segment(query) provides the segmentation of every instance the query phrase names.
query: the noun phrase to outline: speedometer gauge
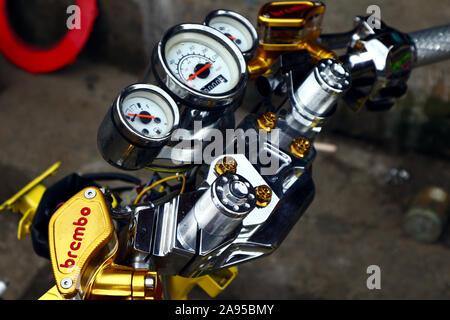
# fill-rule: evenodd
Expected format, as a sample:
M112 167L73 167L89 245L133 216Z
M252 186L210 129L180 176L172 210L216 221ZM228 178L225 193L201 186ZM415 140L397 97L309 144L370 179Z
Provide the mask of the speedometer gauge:
M169 68L177 78L185 83L192 88L207 94L220 94L231 90L237 85L239 78L238 68L231 55L227 51L223 52L222 48L216 48L210 45L205 45L196 41L184 41L174 43L166 52L166 58L169 62Z
M111 164L122 169L132 170L141 168L149 164L161 149L168 141L172 133L179 123L179 115L178 106L168 93L156 86L144 84L135 84L124 89L116 99L106 116L98 132L98 146L103 157Z
M181 103L190 107L209 110L229 106L242 95L247 81L247 67L243 55L228 37L213 28L198 24L182 24L171 28L165 33L155 49L152 59L156 79L160 85L164 87Z
M229 10L224 10L220 9L209 13L205 20L205 25L215 28L225 35L235 43L241 51L246 59L247 60L251 59L257 47L259 42L257 33L255 29L248 19L237 13Z

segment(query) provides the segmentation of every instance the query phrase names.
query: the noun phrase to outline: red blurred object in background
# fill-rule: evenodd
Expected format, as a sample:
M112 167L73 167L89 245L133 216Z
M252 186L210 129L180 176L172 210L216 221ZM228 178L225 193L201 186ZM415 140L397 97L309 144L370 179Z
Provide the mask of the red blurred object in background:
M80 8L81 16L81 28L68 30L66 34L60 42L54 46L48 49L41 49L27 43L19 37L10 25L7 13L7 0L0 0L0 51L13 63L17 66L33 74L52 72L73 63L83 48L87 41L93 28L94 22L98 14L97 4L97 0L77 0L76 5Z

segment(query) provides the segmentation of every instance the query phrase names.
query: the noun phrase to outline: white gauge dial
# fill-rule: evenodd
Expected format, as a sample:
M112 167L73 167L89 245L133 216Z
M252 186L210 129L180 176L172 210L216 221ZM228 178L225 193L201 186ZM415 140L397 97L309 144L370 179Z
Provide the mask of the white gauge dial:
M206 94L221 94L230 91L235 88L239 81L239 71L237 63L229 51L222 44L211 38L201 34L187 32L182 34L177 35L168 41L166 48L166 60L170 70L176 78L186 85L193 89Z
M172 129L174 120L173 113L168 105L160 98L156 96L152 97L146 92L135 92L123 100L121 107L122 114L129 126L138 133L146 137L153 138L159 138L168 135Z
M239 48L242 52L246 52L253 48L253 39L248 29L240 22L232 18L225 16L217 16L209 21L208 25L218 30L224 34L234 42Z

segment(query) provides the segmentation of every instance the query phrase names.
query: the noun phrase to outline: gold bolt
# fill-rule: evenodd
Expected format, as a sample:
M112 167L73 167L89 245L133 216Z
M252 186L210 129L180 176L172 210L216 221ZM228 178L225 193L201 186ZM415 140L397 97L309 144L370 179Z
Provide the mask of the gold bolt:
M355 48L358 50L362 50L364 48L364 44L360 41L357 41L355 44Z
M298 158L302 158L306 157L309 151L311 144L309 140L303 137L299 137L301 138L297 138L292 141L290 147L290 151L294 156Z
M223 157L222 159L218 160L215 166L215 170L218 175L221 175L228 172L235 173L236 173L236 171L237 163L235 159L231 157Z
M255 188L256 198L256 205L259 207L265 207L270 203L272 196L272 190L266 185L262 185Z
M258 117L257 121L257 125L258 129L262 129L267 131L269 132L273 129L274 129L276 125L277 117L274 112L265 112Z

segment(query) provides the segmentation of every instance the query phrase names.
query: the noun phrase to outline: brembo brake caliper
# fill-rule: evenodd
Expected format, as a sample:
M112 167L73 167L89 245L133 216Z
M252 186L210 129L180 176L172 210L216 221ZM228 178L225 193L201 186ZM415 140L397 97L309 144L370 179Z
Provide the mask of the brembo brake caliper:
M49 243L51 260L56 286L47 292L41 299L96 299L107 298L130 299L155 299L160 291L158 273L115 264L114 262L118 249L118 240L106 201L101 190L91 187L83 190L62 205L51 218L49 226Z

